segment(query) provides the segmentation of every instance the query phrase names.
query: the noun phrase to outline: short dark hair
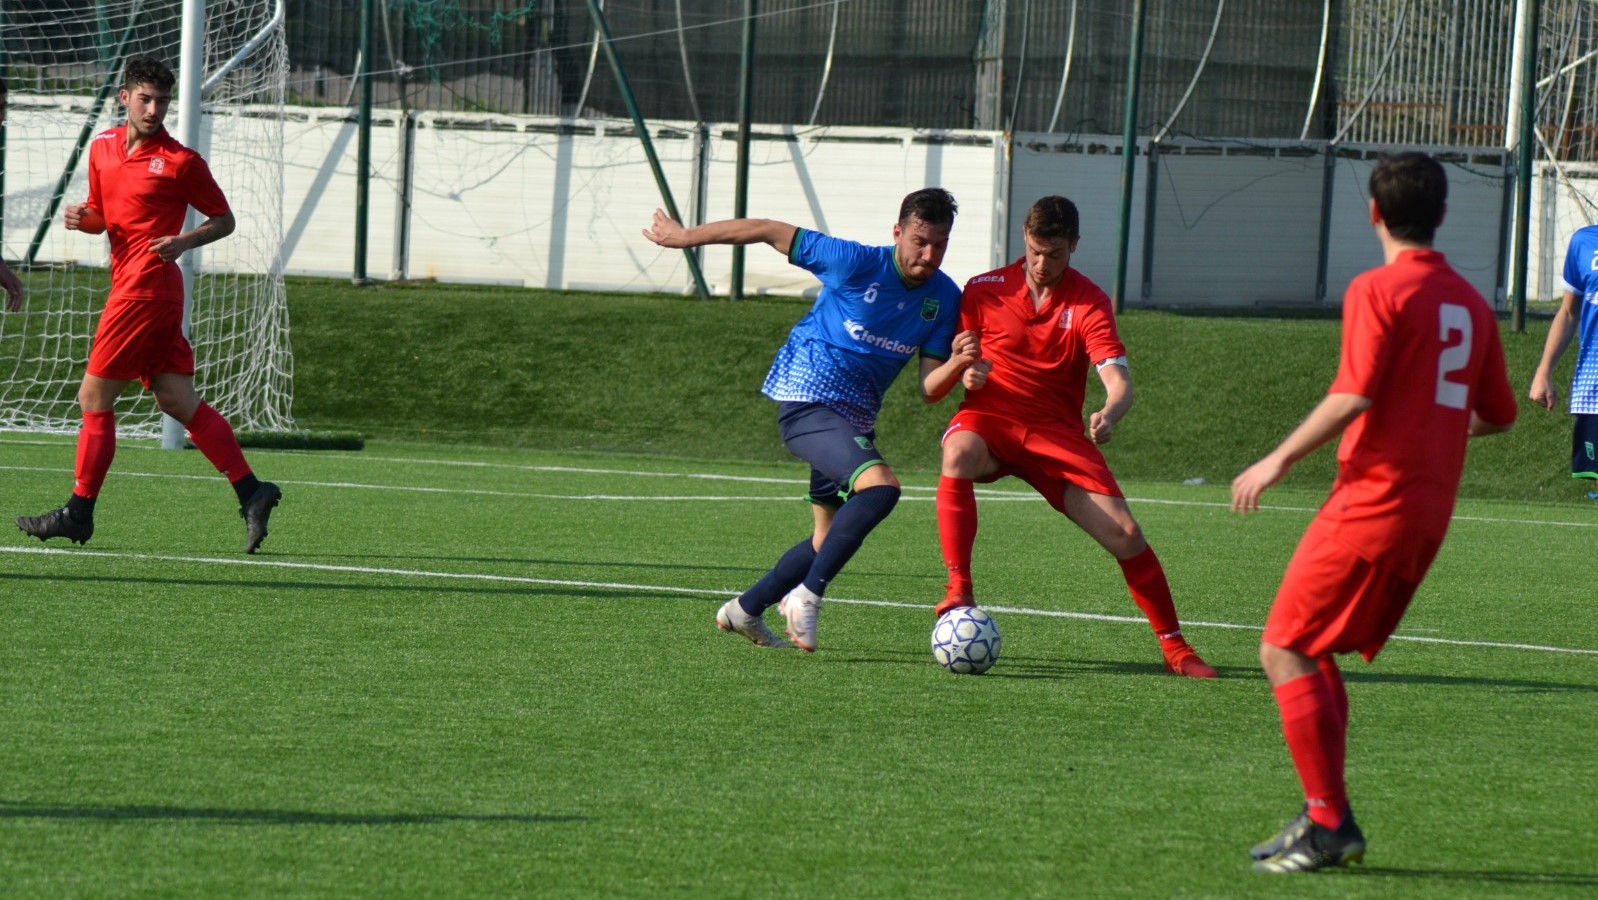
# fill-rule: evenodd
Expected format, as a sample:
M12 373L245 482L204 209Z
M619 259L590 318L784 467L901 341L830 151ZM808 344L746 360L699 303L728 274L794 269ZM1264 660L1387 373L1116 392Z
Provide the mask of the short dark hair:
M901 205L898 220L900 224L906 224L912 216L930 225L943 226L952 226L958 208L954 197L946 189L929 187L913 192L905 197Z
M1078 207L1064 196L1050 195L1037 200L1029 210L1024 221L1025 233L1044 240L1076 240L1079 236L1080 221Z
M124 64L122 88L131 91L143 84L148 84L162 90L170 91L175 83L175 77L171 69L161 60L151 56L140 55L128 58Z
M8 93L8 87L6 83L3 78L0 78L0 94L4 94Z
M1447 176L1441 164L1426 154L1418 152L1404 152L1383 156L1369 177L1369 193L1376 203L1377 210L1388 231L1393 237L1405 242L1430 245L1444 213L1447 196Z

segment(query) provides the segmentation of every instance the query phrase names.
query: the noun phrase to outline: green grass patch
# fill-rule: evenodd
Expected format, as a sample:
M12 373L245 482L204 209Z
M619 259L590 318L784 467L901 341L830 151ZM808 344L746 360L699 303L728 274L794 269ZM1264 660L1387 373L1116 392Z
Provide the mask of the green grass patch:
M780 462L790 458L775 434L775 406L758 392L772 358L808 302L767 297L736 302L639 295L610 295L416 283L355 288L337 281L294 279L289 287L295 361L295 414L302 428L355 431L372 437L705 459ZM1339 321L1329 317L1237 317L1132 310L1119 319L1131 361L1137 401L1105 452L1118 476L1131 480L1225 483L1282 439L1324 394L1337 366ZM1585 488L1568 478L1570 419L1524 403L1516 431L1473 444L1462 488L1464 496L1580 502ZM879 443L901 472L931 472L938 466L938 441L958 398L930 406L919 401L911 375L900 375L879 420ZM1548 321L1535 319L1526 333L1503 332L1510 375L1522 395L1541 351ZM1285 486L1324 491L1335 473L1334 453L1329 447L1300 463ZM1103 402L1096 378L1089 377L1089 405Z
M926 642L942 578L928 475L908 474L906 498L830 590L816 654L759 650L713 628L713 610L808 528L801 466L373 442L362 453L251 451L252 464L286 491L261 556L245 557L232 493L197 454L124 443L85 548L0 533L7 638L0 645L1 884L9 896L193 895L388 896L936 896L1447 897L1568 896L1593 890L1598 823L1590 813L1591 725L1598 713L1598 640L1573 563L1591 555L1597 528L1589 510L1520 502L1469 501L1398 637L1374 666L1351 663L1350 791L1371 844L1367 868L1287 879L1249 874L1246 849L1296 812L1300 794L1256 660L1257 626L1322 489L1273 492L1272 508L1243 520L1224 511L1224 488L1128 480L1134 510L1165 561L1190 638L1224 676L1214 683L1169 677L1111 559L1014 481L984 495L975 566L979 595L1005 629L1004 657L986 677L951 677L933 664ZM71 479L71 441L2 438L7 514L39 511L59 502Z

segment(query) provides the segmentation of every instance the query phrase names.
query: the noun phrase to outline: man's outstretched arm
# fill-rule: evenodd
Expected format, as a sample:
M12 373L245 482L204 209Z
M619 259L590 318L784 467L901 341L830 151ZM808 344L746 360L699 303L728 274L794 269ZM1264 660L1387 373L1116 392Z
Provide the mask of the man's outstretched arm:
M1246 513L1258 509L1258 498L1266 489L1280 480L1296 462L1340 433L1371 405L1370 398L1350 393L1333 393L1327 395L1306 418L1278 447L1242 472L1232 483L1232 511Z
M643 235L657 245L675 249L690 248L710 244L745 245L755 243L765 243L787 256L797 230L796 226L770 219L728 219L689 228L669 217L664 211L657 209L654 213L651 227L643 230Z

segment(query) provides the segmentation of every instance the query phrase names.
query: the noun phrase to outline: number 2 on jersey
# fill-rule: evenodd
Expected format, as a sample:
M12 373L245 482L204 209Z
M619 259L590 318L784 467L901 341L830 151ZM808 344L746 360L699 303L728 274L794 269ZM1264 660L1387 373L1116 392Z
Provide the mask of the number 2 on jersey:
M1448 380L1448 376L1467 367L1470 359L1472 340L1472 320L1466 307L1456 304L1445 304L1439 306L1440 339L1446 344L1439 357L1435 396L1435 402L1442 406L1462 410L1466 408L1469 388L1465 385Z

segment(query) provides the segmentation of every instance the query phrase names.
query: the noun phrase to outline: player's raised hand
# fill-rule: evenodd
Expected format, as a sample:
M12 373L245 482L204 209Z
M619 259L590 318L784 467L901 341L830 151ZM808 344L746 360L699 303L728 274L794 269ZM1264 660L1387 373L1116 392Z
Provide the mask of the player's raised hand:
M105 221L101 212L85 203L81 203L67 206L63 211L63 221L67 230L74 230L92 234L102 234L106 229Z
M1089 437L1096 444L1107 444L1113 436L1115 421L1102 410L1093 413L1089 420Z
M1533 377L1529 392L1529 399L1548 410L1552 411L1561 398L1558 389L1546 375L1539 373Z
M151 241L149 246L150 252L157 254L164 262L173 262L190 248L189 243L181 236L164 236Z
M985 385L994 362L987 358L979 358L962 373L962 385L968 390L980 390Z
M1232 481L1231 492L1231 511L1245 515L1258 509L1258 499L1265 490L1279 481L1286 473L1287 467L1273 454L1258 461L1246 469Z
M685 239L687 229L660 209L656 209L653 214L651 227L643 230L642 234L655 244L665 247L681 249L691 246Z
M978 332L971 330L966 330L958 333L954 338L952 344L952 351L956 356L963 357L966 362L973 363L981 358L980 349L980 340Z

